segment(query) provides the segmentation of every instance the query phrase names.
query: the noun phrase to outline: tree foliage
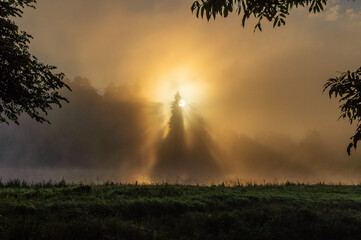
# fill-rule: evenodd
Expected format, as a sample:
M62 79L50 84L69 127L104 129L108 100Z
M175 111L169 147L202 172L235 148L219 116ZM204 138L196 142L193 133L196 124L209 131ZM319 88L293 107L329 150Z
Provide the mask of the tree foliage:
M318 12L323 11L325 6L326 6L327 0L196 0L192 5L191 10L196 13L197 17L205 18L209 21L211 18L215 19L217 15L225 17L234 11L239 15L242 16L242 26L244 27L247 20L252 16L259 20L255 26L255 30L258 29L262 31L261 23L263 19L273 22L273 27L285 25L285 20L291 9L299 7L308 7L309 12Z
M12 18L22 17L24 7L35 8L36 0L8 0L6 1L0 1L0 123L8 123L11 121L19 124L18 118L22 113L26 113L32 118L40 122L50 122L44 117L54 104L60 107L62 102L67 100L59 94L59 90L64 87L70 89L63 81L64 75L61 73L52 73L57 68L41 62L34 56L29 53L29 44L32 36L23 31L21 31Z
M348 118L350 124L357 121L357 128L355 134L350 138L351 140L347 148L347 151L349 155L352 147L356 149L357 145L357 142L361 140L361 77L361 67L354 72L348 71L340 74L340 76L333 78L329 79L324 86L324 91L328 90L329 96L330 98L334 97L339 99L341 114L339 118L343 119Z

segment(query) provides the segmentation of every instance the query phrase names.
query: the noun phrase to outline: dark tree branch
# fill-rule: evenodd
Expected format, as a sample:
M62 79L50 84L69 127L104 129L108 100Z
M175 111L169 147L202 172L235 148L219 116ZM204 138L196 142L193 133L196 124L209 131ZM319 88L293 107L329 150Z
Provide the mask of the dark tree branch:
M308 7L309 12L318 12L323 11L325 6L326 6L327 0L196 0L192 5L191 10L196 13L197 17L205 18L209 21L211 18L215 19L217 15L223 17L227 17L230 13L234 11L242 17L242 26L244 27L247 20L252 16L258 20L254 30L262 30L261 24L263 19L273 23L273 27L285 25L286 21L285 20L291 9L299 7Z
M67 100L58 93L61 88L71 89L62 81L65 76L61 73L53 74L56 67L39 62L37 58L29 53L29 45L32 36L23 31L22 32L11 18L17 17L21 17L23 12L22 9L26 7L35 8L36 0L9 0L7 1L0 1L0 123L4 122L8 124L11 121L19 124L18 118L22 113L26 113L32 118L40 122L50 122L43 116L48 114L54 104L60 107L62 102Z
M341 114L339 119L343 119L348 118L350 124L356 121L357 123L357 128L355 134L350 138L351 140L347 148L349 156L352 146L355 150L357 146L357 142L361 140L361 67L353 73L349 71L342 73L337 77L329 79L324 86L323 91L328 90L329 96L330 98L334 97L339 99Z

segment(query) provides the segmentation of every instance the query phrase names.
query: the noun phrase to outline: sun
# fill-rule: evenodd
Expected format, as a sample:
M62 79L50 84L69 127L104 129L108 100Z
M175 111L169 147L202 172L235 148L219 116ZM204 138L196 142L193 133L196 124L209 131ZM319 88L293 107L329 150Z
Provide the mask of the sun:
M179 106L182 107L184 107L186 104L185 100L181 99L179 102Z

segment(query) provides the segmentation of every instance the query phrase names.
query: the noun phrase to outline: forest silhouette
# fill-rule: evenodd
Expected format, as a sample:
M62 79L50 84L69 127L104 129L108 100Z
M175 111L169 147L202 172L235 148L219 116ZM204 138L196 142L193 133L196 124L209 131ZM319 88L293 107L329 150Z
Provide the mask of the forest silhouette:
M325 138L322 132L312 131L299 140L286 135L268 133L256 138L230 131L217 132L202 115L204 111L188 103L183 110L178 103L180 96L169 103L153 102L138 95L137 88L130 85L122 85L110 84L101 95L86 78L78 77L71 81L66 82L74 91L63 93L72 103L50 113L48 117L52 124L39 124L23 115L21 125L0 126L0 167L41 169L41 168L117 170L121 179L133 179L135 175L146 176L155 179L166 179L182 177L203 178L223 179L234 176L255 179L282 179L295 178L305 180L315 177L319 179L331 179L336 176L358 177L361 163L355 159L360 156L356 154L349 160L344 160L343 152L333 147L331 139ZM218 123L225 127L228 122Z

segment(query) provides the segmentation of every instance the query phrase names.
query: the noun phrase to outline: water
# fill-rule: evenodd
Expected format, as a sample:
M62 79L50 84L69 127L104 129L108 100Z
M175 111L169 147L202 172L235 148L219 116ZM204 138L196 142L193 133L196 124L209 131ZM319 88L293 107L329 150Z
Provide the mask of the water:
M10 179L17 179L25 180L28 182L39 182L53 180L51 181L58 182L64 178L67 182L81 183L79 182L88 183L100 184L108 181L123 182L127 180L122 178L118 171L112 170L106 170L84 169L65 169L43 168L26 169L12 168L0 168L0 177L2 180L4 182Z

